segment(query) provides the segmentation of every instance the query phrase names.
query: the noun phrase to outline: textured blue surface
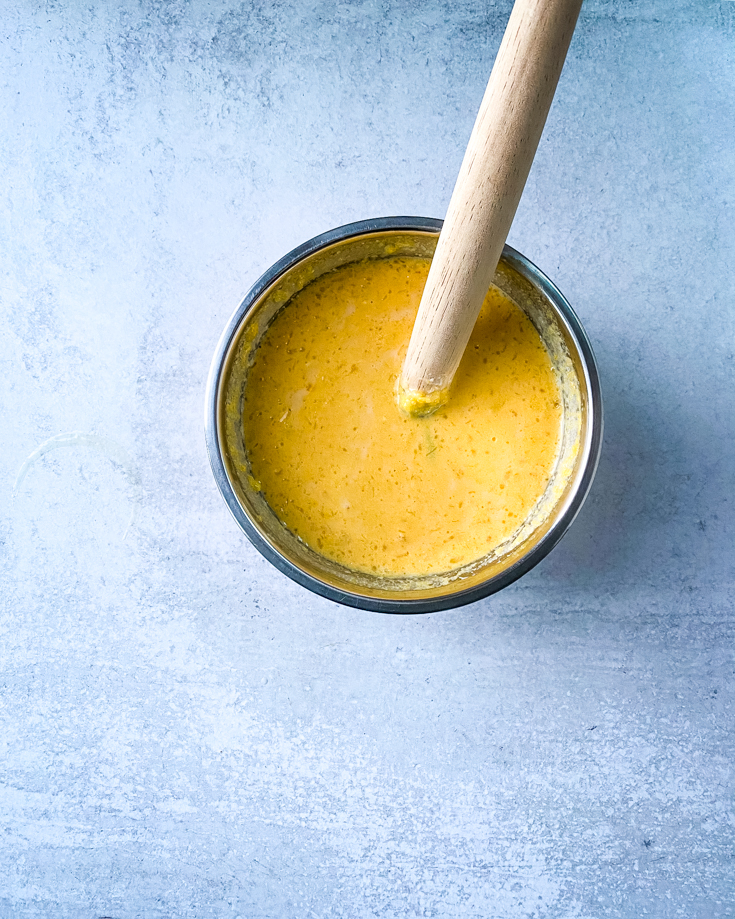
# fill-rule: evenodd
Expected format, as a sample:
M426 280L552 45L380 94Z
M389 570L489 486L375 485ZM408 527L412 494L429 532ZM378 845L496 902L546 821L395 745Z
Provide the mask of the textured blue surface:
M733 384L735 3L587 0L510 240L558 283L584 321L599 359L606 402L606 442L593 492L569 535L537 569L500 595L456 612L401 619L343 609L307 593L273 570L239 534L212 482L201 433L204 384L216 340L243 292L277 258L312 235L352 220L397 213L442 217L511 4L486 0L327 3L141 2L0 4L0 342L3 445L0 462L0 918L219 919L281 917L430 917L560 919L733 916Z

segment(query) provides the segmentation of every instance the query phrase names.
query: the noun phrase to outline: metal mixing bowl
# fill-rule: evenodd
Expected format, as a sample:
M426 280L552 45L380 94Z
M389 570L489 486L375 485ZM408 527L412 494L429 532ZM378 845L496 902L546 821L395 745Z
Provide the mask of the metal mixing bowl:
M339 603L374 611L407 613L428 612L461 606L493 593L516 580L546 556L570 526L589 491L599 458L603 423L598 372L589 340L571 307L550 280L522 255L506 245L494 282L529 316L549 351L560 388L563 411L560 453L545 492L517 533L486 557L456 570L419 578L387 578L356 572L319 555L290 532L275 515L252 480L241 424L243 397L251 358L265 329L278 311L287 307L293 295L324 273L352 261L400 255L432 257L443 222L426 218L395 217L358 222L332 230L305 243L278 261L255 283L233 315L217 346L208 380L205 414L206 443L215 480L233 516L257 549L281 571L308 589Z

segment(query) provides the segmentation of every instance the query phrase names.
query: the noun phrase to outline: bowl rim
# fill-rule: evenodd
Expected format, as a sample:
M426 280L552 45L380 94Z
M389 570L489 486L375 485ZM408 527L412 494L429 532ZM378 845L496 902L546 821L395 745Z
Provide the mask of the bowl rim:
M388 231L440 233L444 221L434 218L400 216L368 219L343 225L316 236L290 251L263 273L245 295L228 322L218 342L211 364L205 395L205 441L215 482L231 514L255 548L280 571L302 586L321 596L346 606L377 612L399 614L427 613L457 608L484 598L508 586L533 568L553 549L570 527L587 497L598 466L604 428L602 398L598 368L589 339L578 317L558 287L531 261L509 245L504 246L503 259L551 300L566 326L578 349L589 397L588 411L591 415L588 438L583 447L585 453L583 471L561 514L547 532L527 553L506 569L478 584L436 597L408 598L383 598L339 589L312 576L279 553L257 530L235 493L226 470L219 438L218 413L220 386L229 350L250 309L275 281L299 262L327 246L365 235Z

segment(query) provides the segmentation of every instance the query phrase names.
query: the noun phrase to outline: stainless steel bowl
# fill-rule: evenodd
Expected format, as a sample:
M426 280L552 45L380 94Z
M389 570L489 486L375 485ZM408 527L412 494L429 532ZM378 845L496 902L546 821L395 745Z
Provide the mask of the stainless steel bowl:
M544 341L552 359L562 395L563 419L560 454L545 493L515 536L484 558L454 571L413 579L377 577L350 570L321 556L296 537L277 518L253 483L240 421L248 366L261 336L276 313L287 305L295 293L325 272L358 259L396 255L431 257L443 222L429 218L392 217L354 223L327 232L298 247L272 266L251 288L229 322L216 349L207 386L205 414L206 443L215 480L234 518L254 545L274 566L303 586L336 602L373 611L401 613L429 612L456 607L478 600L512 583L544 558L571 525L589 491L599 458L603 429L602 407L598 373L590 342L573 310L553 283L521 254L506 245L494 283L527 313Z

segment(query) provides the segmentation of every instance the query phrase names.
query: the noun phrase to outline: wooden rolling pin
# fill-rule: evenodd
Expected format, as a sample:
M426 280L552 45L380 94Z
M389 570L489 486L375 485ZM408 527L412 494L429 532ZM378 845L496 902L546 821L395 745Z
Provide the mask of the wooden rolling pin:
M427 280L397 388L399 408L413 416L428 415L447 401L450 387L496 269L534 157L577 20L582 0L516 0L489 80L457 180Z

